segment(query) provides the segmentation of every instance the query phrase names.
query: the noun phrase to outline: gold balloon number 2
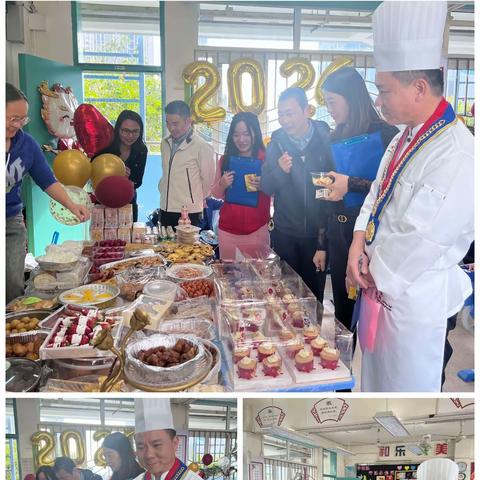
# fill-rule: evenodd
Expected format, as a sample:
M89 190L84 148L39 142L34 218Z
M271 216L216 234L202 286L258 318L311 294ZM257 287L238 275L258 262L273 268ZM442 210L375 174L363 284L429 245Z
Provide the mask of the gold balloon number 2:
M256 60L249 58L240 58L231 62L228 69L227 80L230 112L236 113L248 111L259 115L265 108L265 79L262 67ZM204 78L203 84L195 90L190 100L193 120L198 123L204 122L209 123L221 121L225 118L226 112L224 108L212 104L215 95L220 85L220 75L216 66L209 62L203 61L196 61L189 64L183 71L183 78L186 84L194 87L199 78ZM308 59L301 57L292 57L285 60L280 67L280 73L284 78L288 78L297 72L298 79L293 85L307 90L313 86L315 79L315 71L313 65ZM332 61L320 76L315 87L315 97L318 105L325 105L321 89L326 78L335 71L354 62L351 57L339 57ZM243 84L242 79L244 74L250 75L252 85L251 102L246 104L242 88Z

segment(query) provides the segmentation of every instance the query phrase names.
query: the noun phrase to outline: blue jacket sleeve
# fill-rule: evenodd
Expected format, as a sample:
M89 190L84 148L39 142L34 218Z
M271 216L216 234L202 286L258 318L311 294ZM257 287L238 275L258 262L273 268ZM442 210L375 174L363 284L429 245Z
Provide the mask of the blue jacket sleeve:
M57 180L54 175L40 147L37 142L33 139L31 139L30 149L33 161L28 173L30 174L32 178L39 187L43 190L45 190L52 185L57 182Z
M272 195L279 191L283 185L289 180L289 174L286 173L279 167L278 160L282 154L278 145L273 139L267 146L266 155L266 159L262 167L261 190L268 195Z

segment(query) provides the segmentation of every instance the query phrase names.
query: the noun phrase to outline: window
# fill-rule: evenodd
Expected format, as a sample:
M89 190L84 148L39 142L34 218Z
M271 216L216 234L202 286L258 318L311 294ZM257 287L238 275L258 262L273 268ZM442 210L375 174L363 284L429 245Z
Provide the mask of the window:
M242 48L257 48L260 44L263 48L276 49L293 49L293 35L294 9L267 6L239 5L230 3L226 4L214 3L200 3L198 30L198 45L228 48L242 46Z
M266 457L264 467L265 480L317 480L317 467L303 464L290 462L283 460L279 460L267 458Z
M18 446L18 438L16 424L16 401L13 399L6 399L6 433L5 456L6 480L16 480L21 478L21 475Z
M327 450L323 450L323 474L324 478L329 479L335 479L337 474L337 456L336 452L334 452Z
M140 1L132 3L104 1L99 1L76 2L77 34L77 45L78 63L91 64L161 66L160 4L160 2Z

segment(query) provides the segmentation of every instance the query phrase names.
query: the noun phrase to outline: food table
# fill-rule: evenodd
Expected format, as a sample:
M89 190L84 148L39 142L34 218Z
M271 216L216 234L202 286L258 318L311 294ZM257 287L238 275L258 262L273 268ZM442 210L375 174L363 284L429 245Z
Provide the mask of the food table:
M240 255L237 263L213 262L214 249L203 243L185 244L169 241L151 245L129 244L120 240L93 242L67 242L47 247L46 255L38 258L39 267L33 271L25 295L7 305L7 390L18 391L188 391L328 391L353 388L354 384L351 368L353 338L351 333L335 320L333 312L319 303L298 275L271 251L257 258ZM33 363L40 373L34 385L29 383L21 371L31 372Z

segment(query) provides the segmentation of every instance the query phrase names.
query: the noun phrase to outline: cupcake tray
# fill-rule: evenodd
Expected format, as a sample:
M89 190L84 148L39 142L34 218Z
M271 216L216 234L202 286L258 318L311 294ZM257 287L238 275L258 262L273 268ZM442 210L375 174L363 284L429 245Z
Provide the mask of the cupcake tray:
M260 391L280 389L288 388L294 386L295 381L294 380L286 367L286 356L281 351L277 351L278 355L282 358L282 365L281 369L282 373L276 377L268 376L263 373L263 365L258 361L257 350L253 348L249 357L257 360L256 373L254 377L250 379L245 379L238 376L238 364L233 364L234 372L233 374L235 391Z
M323 368L320 363L320 357L314 355L314 369L310 372L300 372L295 365L295 360L289 357L283 347L280 347L280 352L284 361L284 367L290 374L293 380L293 384L297 386L310 384L319 384L337 382L351 379L351 372L339 358L338 367L334 370ZM304 348L308 351L312 351L307 343Z

